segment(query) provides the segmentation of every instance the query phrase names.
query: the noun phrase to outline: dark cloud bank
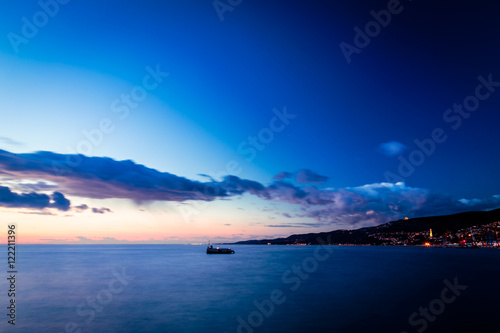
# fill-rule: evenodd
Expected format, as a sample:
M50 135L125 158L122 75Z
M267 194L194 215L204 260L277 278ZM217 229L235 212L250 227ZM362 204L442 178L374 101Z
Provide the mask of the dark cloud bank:
M70 206L70 201L64 197L64 195L58 192L54 192L51 196L44 194L40 194L33 192L19 194L11 191L10 188L4 186L0 186L0 206L15 208L32 208L37 209L54 208L63 211L69 210Z
M137 202L148 201L172 201L181 202L191 200L211 201L220 198L226 198L247 193L264 199L292 204L300 208L301 213L294 217L310 217L321 223L357 225L373 225L405 217L426 216L453 213L472 210L486 210L500 207L500 194L484 199L464 199L432 192L426 189L409 187L402 183L379 183L341 189L319 188L319 184L326 182L329 178L306 168L293 173L284 171L274 176L274 182L268 185L230 175L219 181L200 182L177 176L167 172L161 172L136 163L130 160L118 161L103 157L87 157L80 155L64 155L45 151L27 154L14 154L0 149L0 176L16 179L43 179L57 184L56 191L50 196L33 192L18 194L5 187L0 187L0 206L8 207L53 208L65 211L69 209L70 203L62 194L94 199L121 198L130 199ZM94 213L110 212L107 208L91 208ZM74 208L81 210L89 209L85 204Z

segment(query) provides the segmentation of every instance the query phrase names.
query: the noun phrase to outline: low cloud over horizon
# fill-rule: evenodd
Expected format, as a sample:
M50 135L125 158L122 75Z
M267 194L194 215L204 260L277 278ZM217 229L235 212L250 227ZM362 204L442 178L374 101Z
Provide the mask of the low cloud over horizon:
M67 211L70 207L70 201L64 197L63 193L53 192L52 195L42 194L33 192L25 193L20 193L12 192L10 187L0 186L0 206L11 208L28 208L37 209L54 208L61 211Z
M353 187L339 188L319 187L330 178L308 169L302 169L296 172L283 171L273 177L272 183L265 185L253 180L243 179L233 175L227 175L220 181L212 179L208 182L200 182L146 167L129 160L119 161L105 157L88 157L81 155L67 155L44 151L26 154L15 154L0 149L0 185L13 184L17 181L19 185L0 186L0 206L11 208L27 208L43 210L49 208L65 211L70 210L70 202L65 196L71 196L93 199L130 199L137 203L149 201L167 201L182 202L190 200L210 201L222 198L229 198L246 194L253 195L265 200L285 203L299 207L298 212L281 212L283 217L300 219L299 223L286 223L287 226L305 226L336 225L356 227L369 226L403 218L457 213L472 210L488 210L500 207L500 194L484 199L472 198L461 198L435 192L428 189L410 187L403 183L376 183ZM91 208L84 204L72 208L78 211L89 210L97 214L111 213L109 208ZM52 191L50 195L34 191ZM311 223L304 222L305 218L312 219ZM279 227L277 223L268 227Z

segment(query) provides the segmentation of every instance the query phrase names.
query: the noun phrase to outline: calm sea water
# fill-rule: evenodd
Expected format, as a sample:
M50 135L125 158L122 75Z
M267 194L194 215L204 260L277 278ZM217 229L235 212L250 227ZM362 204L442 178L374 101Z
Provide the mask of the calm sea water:
M77 246L55 245L23 245L17 247L18 271L16 278L16 326L7 325L8 287L6 268L6 250L2 249L0 300L2 311L0 332L295 332L486 332L499 332L498 312L500 308L500 250L488 249L473 250L390 247L328 247L328 251L311 246L233 246L235 255L205 255L205 246L173 245L81 245ZM459 286L455 294L447 287L446 281ZM418 312L430 307L427 318ZM413 325L408 321L414 312Z

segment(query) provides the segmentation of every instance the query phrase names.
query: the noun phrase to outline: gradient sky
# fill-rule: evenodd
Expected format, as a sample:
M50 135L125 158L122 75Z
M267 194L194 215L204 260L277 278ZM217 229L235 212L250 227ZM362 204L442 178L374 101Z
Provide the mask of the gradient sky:
M137 242L174 243L241 240L375 225L399 218L500 208L500 154L500 38L499 5L487 0L464 3L440 4L430 1L227 1L49 1L4 2L0 24L0 187L0 212L5 223L18 222L21 240L28 243L95 242Z

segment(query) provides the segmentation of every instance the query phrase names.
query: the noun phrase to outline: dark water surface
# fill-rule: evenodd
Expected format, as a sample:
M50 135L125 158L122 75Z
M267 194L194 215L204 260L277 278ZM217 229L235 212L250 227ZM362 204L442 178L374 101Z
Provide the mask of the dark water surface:
M16 326L7 325L8 290L6 249L2 249L0 292L1 317L0 332L306 332L499 332L500 288L500 249L461 249L382 247L249 246L233 246L235 255L205 255L205 246L173 245L21 245L17 247L16 306Z

